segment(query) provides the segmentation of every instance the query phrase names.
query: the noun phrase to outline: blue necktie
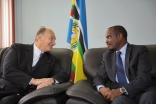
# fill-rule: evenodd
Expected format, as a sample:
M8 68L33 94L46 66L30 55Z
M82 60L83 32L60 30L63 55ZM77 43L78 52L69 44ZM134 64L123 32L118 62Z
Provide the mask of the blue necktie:
M39 60L43 54L41 51L40 55ZM35 66L35 64L32 68L33 71Z
M40 55L40 57L44 54L41 52Z
M127 82L124 70L122 60L120 56L121 52L120 51L116 53L116 70L119 83L120 87L125 86L123 85L127 84Z

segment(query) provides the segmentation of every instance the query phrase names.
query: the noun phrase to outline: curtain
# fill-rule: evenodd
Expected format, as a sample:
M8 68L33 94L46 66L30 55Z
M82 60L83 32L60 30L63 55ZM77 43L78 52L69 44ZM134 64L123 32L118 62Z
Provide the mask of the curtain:
M10 47L11 44L15 42L15 36L14 38L15 34L15 31L14 26L15 28L14 23L14 0L0 0L0 48L9 47Z

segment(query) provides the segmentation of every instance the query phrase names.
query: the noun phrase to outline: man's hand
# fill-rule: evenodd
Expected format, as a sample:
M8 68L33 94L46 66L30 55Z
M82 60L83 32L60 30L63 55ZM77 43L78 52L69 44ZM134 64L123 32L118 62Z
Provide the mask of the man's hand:
M52 80L49 80L38 85L37 88L38 89L45 87L50 86L54 84L54 79L50 78Z
M111 100L111 101L116 97L122 95L122 91L121 93L120 88L116 89L114 89L110 91L109 100Z
M111 90L110 89L105 87L101 87L99 90L101 94L102 94L105 99L110 100L106 97L108 97Z
M53 85L49 83L44 82L46 83L42 83L37 86L37 90L38 89L45 87Z
M54 83L54 79L50 78L35 79L33 78L30 82L31 85L36 85L37 86L43 83L47 83L48 85L52 85Z
M100 92L104 97L106 99L110 101L111 101L116 97L122 95L122 93L121 93L119 88L117 89L110 90L109 88L101 87L99 90Z

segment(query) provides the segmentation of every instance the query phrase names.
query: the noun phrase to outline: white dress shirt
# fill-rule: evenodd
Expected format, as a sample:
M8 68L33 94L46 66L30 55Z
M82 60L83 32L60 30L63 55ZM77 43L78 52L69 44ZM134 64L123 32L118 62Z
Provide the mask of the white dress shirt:
M32 67L34 67L38 61L40 57L40 54L44 52L41 52L41 51L35 44L34 42L33 49L33 60Z

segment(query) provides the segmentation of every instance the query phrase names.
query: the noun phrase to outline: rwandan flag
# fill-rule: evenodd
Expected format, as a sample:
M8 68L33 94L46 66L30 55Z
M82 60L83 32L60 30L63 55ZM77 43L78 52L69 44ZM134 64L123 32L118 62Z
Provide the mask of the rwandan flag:
M86 77L83 72L83 56L84 52L88 49L88 45L87 32L86 15L85 0L72 0L72 5L71 9L69 25L67 37L67 42L71 44L71 48L73 51L74 52L72 60L71 78L71 79L75 84L78 80L85 79L86 79Z

